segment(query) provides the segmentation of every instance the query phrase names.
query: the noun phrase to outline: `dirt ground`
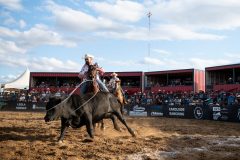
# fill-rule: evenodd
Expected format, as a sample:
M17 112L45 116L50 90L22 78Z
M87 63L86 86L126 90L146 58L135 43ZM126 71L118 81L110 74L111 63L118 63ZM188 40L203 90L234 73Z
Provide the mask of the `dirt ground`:
M227 160L240 160L240 123L235 123L214 121L181 119L169 118L131 118L127 117L127 121L137 134L136 138L131 137L123 125L118 122L121 128L122 132L115 131L110 120L104 120L106 126L105 130L96 129L96 135L93 142L88 142L85 127L78 129L69 128L66 135L63 143L56 142L59 135L60 121L45 123L43 119L44 113L8 112L0 112L0 160L16 159L27 160L29 159L34 160L44 159L49 160L70 160L93 159L102 160L100 159L139 160L174 160L178 159L185 160L218 160L222 159Z

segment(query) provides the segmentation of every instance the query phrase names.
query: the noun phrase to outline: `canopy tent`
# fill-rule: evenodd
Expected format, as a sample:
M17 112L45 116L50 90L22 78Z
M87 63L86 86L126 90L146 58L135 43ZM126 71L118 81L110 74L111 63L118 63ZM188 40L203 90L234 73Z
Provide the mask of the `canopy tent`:
M27 68L25 72L16 79L11 82L5 84L4 86L4 90L7 89L29 89L29 88L30 72L28 68Z

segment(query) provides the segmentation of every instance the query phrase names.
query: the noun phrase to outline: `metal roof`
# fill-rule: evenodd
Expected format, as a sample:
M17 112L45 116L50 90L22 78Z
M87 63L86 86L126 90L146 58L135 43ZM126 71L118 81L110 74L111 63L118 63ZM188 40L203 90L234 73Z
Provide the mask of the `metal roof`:
M219 66L207 67L204 69L207 71L222 70L227 69L240 68L240 63L235 64L223 65Z

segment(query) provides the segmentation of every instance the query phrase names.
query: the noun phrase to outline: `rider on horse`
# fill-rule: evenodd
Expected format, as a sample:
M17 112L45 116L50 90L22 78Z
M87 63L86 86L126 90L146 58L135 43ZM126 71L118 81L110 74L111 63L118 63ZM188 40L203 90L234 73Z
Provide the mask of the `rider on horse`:
M122 101L121 99L122 102L120 103L127 104L127 102L125 98L125 95L120 85L121 80L117 77L118 75L118 74L114 72L111 74L112 78L110 80L108 85L110 92L116 95L117 90L119 92L120 92L121 95L122 93Z
M93 61L94 56L90 55L91 54L86 54L84 58L85 59L85 63L82 68L80 72L79 73L78 77L83 80L83 81L88 80L88 75L87 75L89 68L90 65L95 65L97 66L97 70L98 72L96 78L96 80L100 88L100 90L107 92L109 92L107 88L104 83L100 80L99 74L102 75L103 75L104 71L102 68L97 65L97 63L94 64ZM80 88L80 93L83 94L87 92L87 84L85 83L84 82Z
M111 93L112 92L113 93L116 89L116 82L119 82L120 80L117 76L118 74L114 72L111 74L112 77L109 82L108 87Z

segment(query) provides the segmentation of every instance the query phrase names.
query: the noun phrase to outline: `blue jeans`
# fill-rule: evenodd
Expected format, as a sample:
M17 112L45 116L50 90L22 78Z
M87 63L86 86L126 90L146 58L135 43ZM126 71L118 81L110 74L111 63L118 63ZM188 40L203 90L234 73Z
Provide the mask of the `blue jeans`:
M87 83L89 82L83 82L81 86L80 87L80 94L85 94L87 91Z
M98 75L96 79L96 80L99 86L100 90L105 92L109 92L109 91L105 85L100 79Z

